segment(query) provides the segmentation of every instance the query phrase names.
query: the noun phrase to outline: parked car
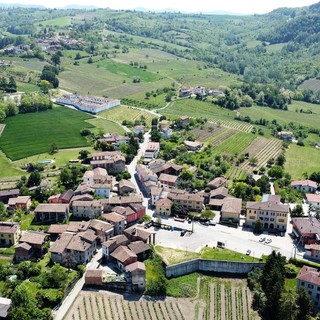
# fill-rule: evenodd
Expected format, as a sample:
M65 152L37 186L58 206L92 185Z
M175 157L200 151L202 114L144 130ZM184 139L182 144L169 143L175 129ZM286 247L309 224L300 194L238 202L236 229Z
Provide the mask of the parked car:
M210 220L209 221L209 225L215 226L216 225L216 221L212 219Z
M205 226L209 226L209 224L210 226L209 221L202 221L199 223Z
M250 255L251 254L251 250L249 248L246 252L246 255Z
M181 230L180 236L183 237L186 233L188 231L184 230L182 232Z
M269 239L266 239L265 243L268 244L272 242L272 239L268 238Z
M261 239L260 237L259 242L263 242L267 239L264 237L262 238Z
M225 248L225 243L223 242L218 241L217 243L217 247L224 248Z

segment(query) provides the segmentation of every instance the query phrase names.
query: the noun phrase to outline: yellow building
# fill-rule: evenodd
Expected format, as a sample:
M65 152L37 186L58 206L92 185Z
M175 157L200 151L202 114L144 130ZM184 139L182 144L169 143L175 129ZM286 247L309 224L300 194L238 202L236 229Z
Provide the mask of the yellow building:
M165 215L170 216L171 214L172 201L166 198L162 199L159 199L155 204L155 211L157 215Z
M10 246L16 244L20 235L20 227L18 223L4 222L0 222L0 245L3 246Z
M254 227L255 223L259 218L263 226L263 229L270 231L286 232L288 220L289 212L289 206L280 203L280 202L267 201L263 202L248 202L246 210L246 225Z

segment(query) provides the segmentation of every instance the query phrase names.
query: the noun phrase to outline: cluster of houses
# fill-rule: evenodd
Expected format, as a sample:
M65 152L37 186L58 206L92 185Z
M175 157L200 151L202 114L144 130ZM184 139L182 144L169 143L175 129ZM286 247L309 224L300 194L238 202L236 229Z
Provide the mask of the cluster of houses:
M202 86L199 86L195 87L183 87L179 88L179 97L184 97L199 96L202 98L206 96L212 96L216 97L220 96L224 96L224 92L220 90L210 89L206 89L206 88Z
M73 38L68 35L64 36L56 35L55 36L38 39L37 38L37 43L41 49L42 51L49 52L54 52L58 50L63 49L63 45L66 46L82 46L86 45L86 42L82 40L78 40Z
M116 99L111 99L102 97L94 96L83 96L75 94L70 94L68 95L66 94L56 99L56 102L60 104L72 106L82 111L94 114L101 112L120 105L120 100Z

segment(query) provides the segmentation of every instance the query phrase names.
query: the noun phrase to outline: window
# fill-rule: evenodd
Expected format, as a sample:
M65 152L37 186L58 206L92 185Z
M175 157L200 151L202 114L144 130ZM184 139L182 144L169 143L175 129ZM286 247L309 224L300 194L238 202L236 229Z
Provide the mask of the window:
M308 288L309 288L313 289L314 287L314 285L310 284L308 284Z

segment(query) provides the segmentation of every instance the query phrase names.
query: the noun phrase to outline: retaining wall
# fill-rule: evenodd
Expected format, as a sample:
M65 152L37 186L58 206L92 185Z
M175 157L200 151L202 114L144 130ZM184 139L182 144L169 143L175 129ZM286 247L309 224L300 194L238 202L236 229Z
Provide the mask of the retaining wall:
M223 273L238 274L246 274L251 271L254 267L258 267L263 268L265 263L259 262L240 262L219 260L197 259L192 260L188 261L166 267L166 275L168 278L172 277L176 277L195 272L199 271Z

